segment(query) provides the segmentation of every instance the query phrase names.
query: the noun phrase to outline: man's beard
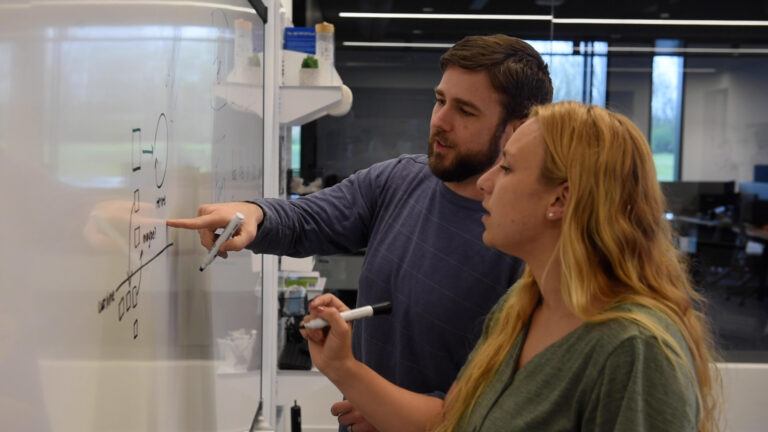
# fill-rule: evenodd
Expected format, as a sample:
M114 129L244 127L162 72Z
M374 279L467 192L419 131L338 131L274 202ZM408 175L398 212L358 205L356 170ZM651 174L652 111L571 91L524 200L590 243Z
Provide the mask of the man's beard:
M500 153L502 144L500 141L506 126L506 122L501 122L496 128L493 135L483 150L473 153L462 153L459 148L448 140L440 130L430 133L428 151L430 169L436 177L445 182L461 182L475 176L482 174L495 164ZM443 154L434 152L434 148L436 139L453 149L454 157L450 162Z

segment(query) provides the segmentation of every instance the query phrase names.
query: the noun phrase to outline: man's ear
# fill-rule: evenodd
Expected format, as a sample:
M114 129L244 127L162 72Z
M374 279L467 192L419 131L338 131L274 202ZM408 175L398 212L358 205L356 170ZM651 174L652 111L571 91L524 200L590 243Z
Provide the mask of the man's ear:
M564 216L565 211L569 198L569 186L567 181L560 184L557 188L557 192L547 209L546 218L550 220L561 220Z

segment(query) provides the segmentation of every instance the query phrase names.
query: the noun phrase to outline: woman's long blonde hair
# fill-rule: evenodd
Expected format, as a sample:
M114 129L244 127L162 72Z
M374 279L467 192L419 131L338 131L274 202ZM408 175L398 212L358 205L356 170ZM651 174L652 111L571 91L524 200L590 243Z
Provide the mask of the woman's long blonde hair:
M716 379L712 377L713 345L708 324L699 309L703 300L692 288L684 258L674 246L671 227L664 217L665 201L657 180L650 146L642 134L628 118L601 108L573 102L562 102L535 108L530 116L538 120L546 147L541 176L543 183L555 185L567 181L570 193L563 220L559 251L562 268L561 291L566 304L582 320L593 323L616 319L627 319L642 325L661 342L667 352L679 361L675 363L691 369L683 354L689 348L693 363L692 372L698 385L699 414L698 429L703 432L717 430ZM512 288L494 319L486 323L487 331L460 374L445 404L444 416L434 430L451 431L460 428L488 382L493 378L539 301L540 291L530 271L526 269L524 275ZM666 331L642 314L613 306L630 303L643 305L661 312L678 326L688 346L680 347ZM594 310L595 303L610 305L602 310Z

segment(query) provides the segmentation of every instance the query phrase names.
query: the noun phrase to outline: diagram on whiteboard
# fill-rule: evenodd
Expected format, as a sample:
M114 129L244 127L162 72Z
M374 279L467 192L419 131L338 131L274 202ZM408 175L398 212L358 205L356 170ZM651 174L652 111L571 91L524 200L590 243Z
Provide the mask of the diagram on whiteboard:
M127 218L126 235L114 236L128 242L121 248L127 255L125 277L97 301L98 313L113 316L120 323L129 322L129 333L134 340L139 339L140 327L137 310L140 306L143 274L151 270L149 266L165 253L174 244L167 241L167 233L165 225L165 208L168 203L165 184L169 154L169 140L168 121L165 114L161 113L151 134L153 140L148 144L144 142L144 134L141 128L133 128L131 132L131 165L130 182L133 191L129 206L115 206L102 212L107 214L128 210ZM100 217L96 221L108 218Z

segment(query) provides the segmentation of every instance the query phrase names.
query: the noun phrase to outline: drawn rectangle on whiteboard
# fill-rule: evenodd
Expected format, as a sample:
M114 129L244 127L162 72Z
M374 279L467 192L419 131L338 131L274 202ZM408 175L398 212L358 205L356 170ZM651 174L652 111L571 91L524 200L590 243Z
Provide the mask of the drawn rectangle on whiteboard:
M132 160L132 171L135 172L141 169L142 148L141 129L139 128L134 128L132 131L132 139L131 143L132 153L131 152Z

